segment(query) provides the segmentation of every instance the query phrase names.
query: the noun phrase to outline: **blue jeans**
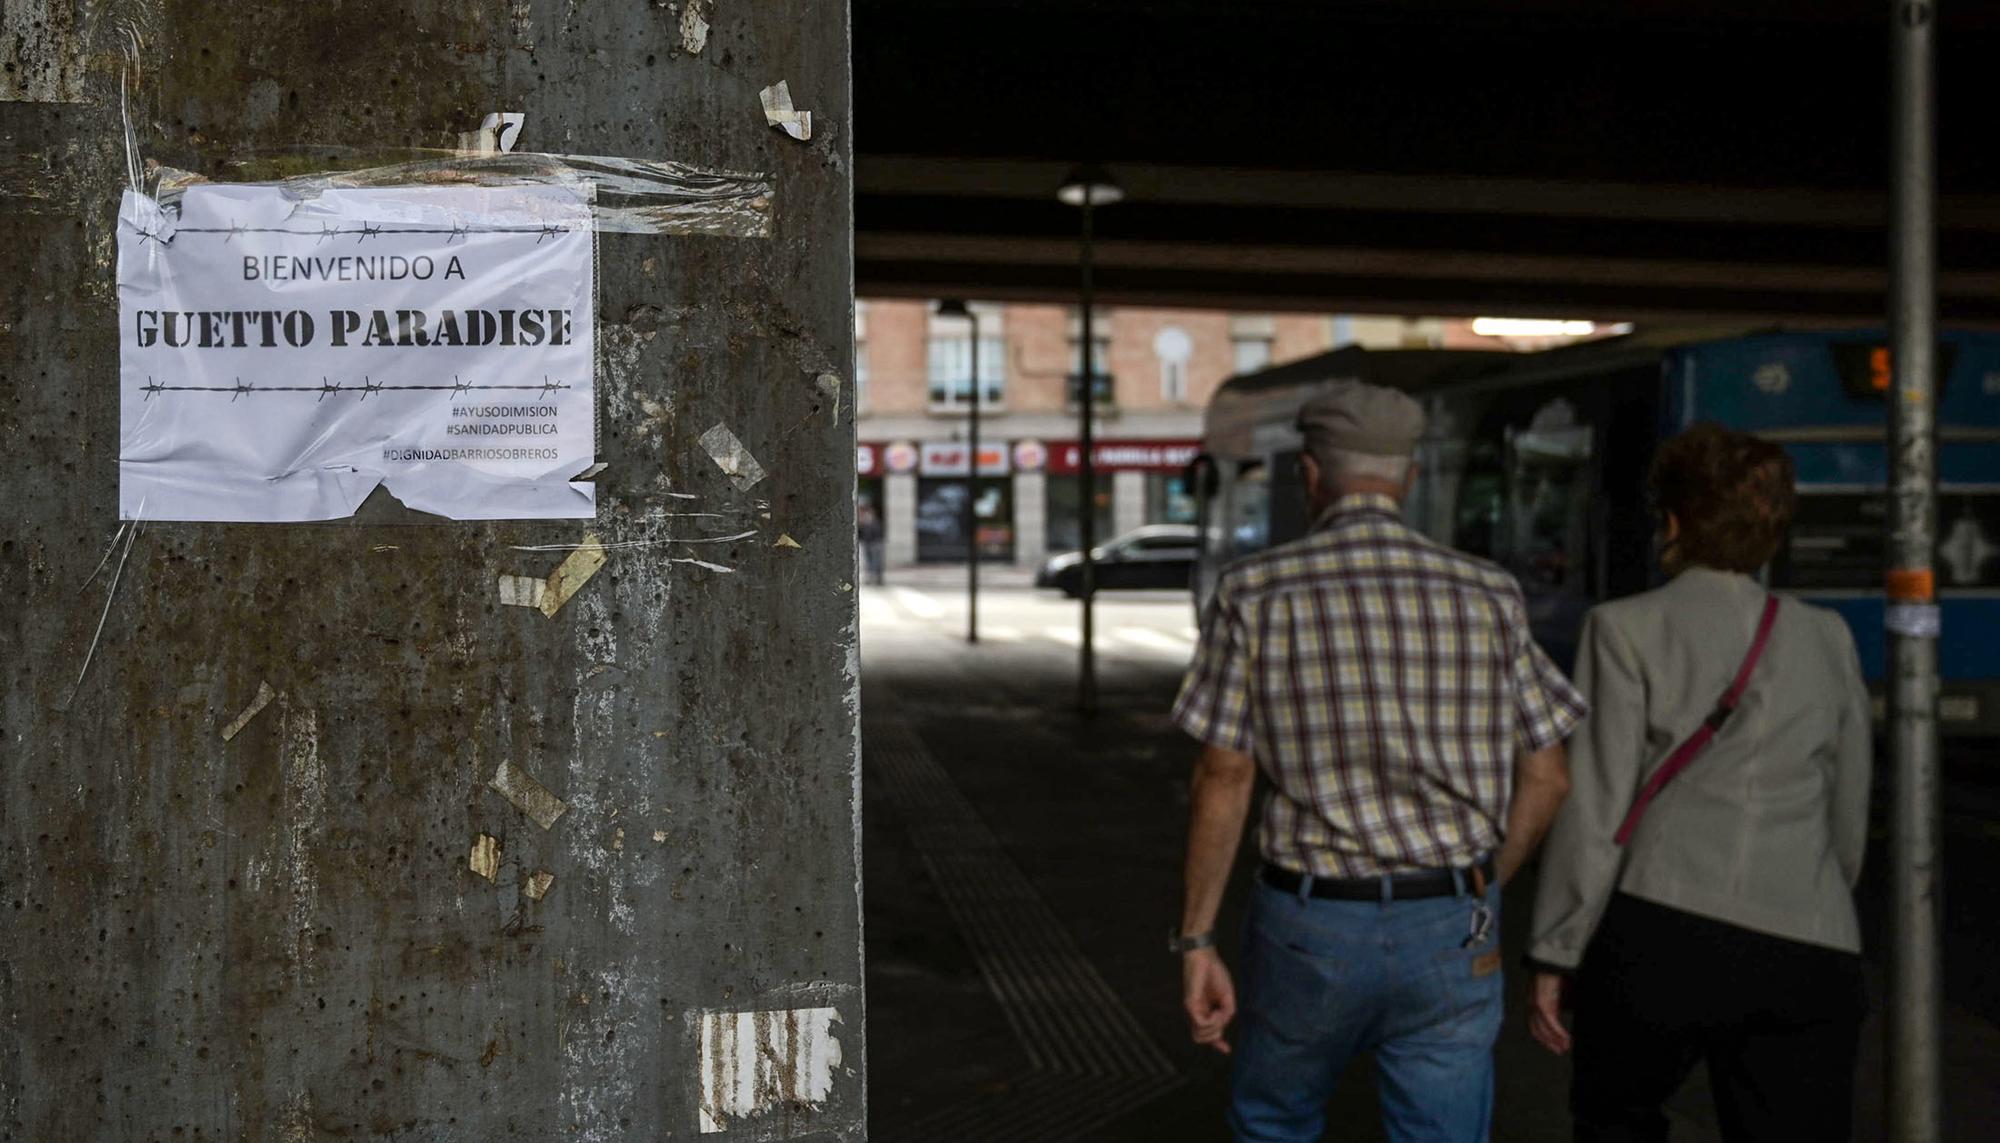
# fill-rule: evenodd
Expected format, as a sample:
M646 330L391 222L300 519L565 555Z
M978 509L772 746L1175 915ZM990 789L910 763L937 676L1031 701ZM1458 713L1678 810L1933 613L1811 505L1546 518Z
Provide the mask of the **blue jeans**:
M1324 1130L1326 1106L1345 1063L1358 1052L1374 1052L1385 1131L1393 1143L1483 1143L1488 1137L1493 1098L1492 1050L1501 1025L1503 1004L1498 945L1500 891L1491 886L1485 899L1493 919L1483 942L1467 948L1477 901L1468 886L1466 895L1384 903L1315 899L1274 889L1258 879L1241 957L1239 1004L1229 1121L1239 1143L1318 1143Z

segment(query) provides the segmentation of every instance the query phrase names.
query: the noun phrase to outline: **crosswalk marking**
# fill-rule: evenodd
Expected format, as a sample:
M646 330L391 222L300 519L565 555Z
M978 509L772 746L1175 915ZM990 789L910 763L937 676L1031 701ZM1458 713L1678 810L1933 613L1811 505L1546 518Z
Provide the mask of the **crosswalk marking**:
M902 615L887 600L873 590L863 590L860 595L860 621L865 626L900 626L903 621Z
M1189 654L1192 650L1192 643L1152 629L1133 627L1119 627L1113 633L1117 638L1131 644L1149 649L1176 654Z
M902 607L915 617L922 619L941 619L946 613L945 609L933 599L923 593L909 587L897 586L891 589Z
M875 648L880 648L884 639L892 641L934 637L963 640L965 612L959 596L907 585L865 585L859 591L859 613L863 630L876 632ZM1099 655L1130 661L1185 663L1195 650L1196 632L1181 615L1145 614L1145 609L1126 609L1117 615L1100 615L1096 643ZM1075 650L1081 646L1080 630L1069 607L1044 607L1036 598L1025 601L1001 591L989 600L981 596L979 642L1023 648L1056 646Z

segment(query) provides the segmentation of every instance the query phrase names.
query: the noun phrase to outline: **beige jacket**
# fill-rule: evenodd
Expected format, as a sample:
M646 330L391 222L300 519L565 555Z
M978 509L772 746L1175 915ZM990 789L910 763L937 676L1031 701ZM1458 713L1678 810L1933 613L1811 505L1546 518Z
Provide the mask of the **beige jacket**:
M1869 700L1850 633L1831 611L1786 598L1740 705L1707 749L1655 798L1627 848L1612 839L1642 783L1705 718L1728 687L1749 648L1767 593L1747 576L1694 567L1659 589L1599 606L1586 619L1576 676L1591 710L1568 744L1573 787L1553 828L1541 866L1529 957L1550 966L1576 967L1614 890L1775 936L1858 952L1859 931L1851 890L1859 875L1866 834L1872 748Z

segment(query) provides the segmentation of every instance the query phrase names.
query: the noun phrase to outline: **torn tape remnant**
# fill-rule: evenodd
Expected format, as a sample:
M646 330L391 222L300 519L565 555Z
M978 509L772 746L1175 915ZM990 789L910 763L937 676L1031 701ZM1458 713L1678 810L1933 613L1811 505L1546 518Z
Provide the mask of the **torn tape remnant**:
M702 14L697 0L686 0L685 7L682 13L679 26L682 46L690 55L699 55L706 46L710 26L707 20Z
M734 1124L780 1108L816 1110L831 1094L834 1068L842 1062L841 1045L831 1028L841 1017L832 1006L755 1012L701 1012L699 1020L701 1094L699 1105L699 1131L705 1134L726 1131Z
M539 607L545 615L552 618L604 565L608 558L595 533L586 533L579 547L568 556L549 577Z
M545 870L537 870L528 876L525 882L523 891L530 900L540 901L547 895L555 880L554 874Z
M484 155L511 153L525 120L525 114L521 112L491 112L485 116L475 131L461 134L459 138L459 149L473 154Z
M772 546L781 548L802 549L802 546L788 534L781 534Z
M503 760L489 785L546 831L569 809L566 804L531 775L508 761Z
M767 473L738 437L725 425L719 422L699 437L699 443L717 466L731 481L739 491L747 490L763 480Z
M768 125L782 129L791 137L800 141L809 141L812 134L812 116L810 111L803 111L795 108L788 86L788 81L783 80L762 90L760 96Z
M526 607L540 609L546 592L547 580L515 575L500 575L498 579L500 602L504 605Z
M266 681L260 681L258 690L250 705L245 709L221 731L221 738L226 742L233 740L274 698L276 694Z
M472 871L490 881L496 881L500 859L500 844L497 838L481 832L471 846L468 863Z

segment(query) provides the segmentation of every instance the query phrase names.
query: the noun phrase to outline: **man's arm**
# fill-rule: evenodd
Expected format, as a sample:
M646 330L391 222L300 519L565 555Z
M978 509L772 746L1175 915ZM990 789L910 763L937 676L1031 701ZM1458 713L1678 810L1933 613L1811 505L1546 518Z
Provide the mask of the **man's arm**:
M1503 885L1509 881L1541 843L1571 788L1564 744L1558 743L1525 754L1517 761L1512 799L1508 808L1505 838L1496 860L1497 877Z
M1257 772L1251 755L1212 745L1205 746L1195 765L1192 778L1190 827L1185 869L1185 893L1181 932L1190 935L1212 931L1245 826Z
M1192 776L1189 838L1185 867L1185 894L1180 933L1184 935L1207 934L1213 930L1244 828L1255 783L1256 769L1252 755L1209 744L1197 759ZM1183 953L1184 1000L1194 1041L1227 1053L1230 1049L1223 1035L1236 1010L1232 978L1213 947Z

